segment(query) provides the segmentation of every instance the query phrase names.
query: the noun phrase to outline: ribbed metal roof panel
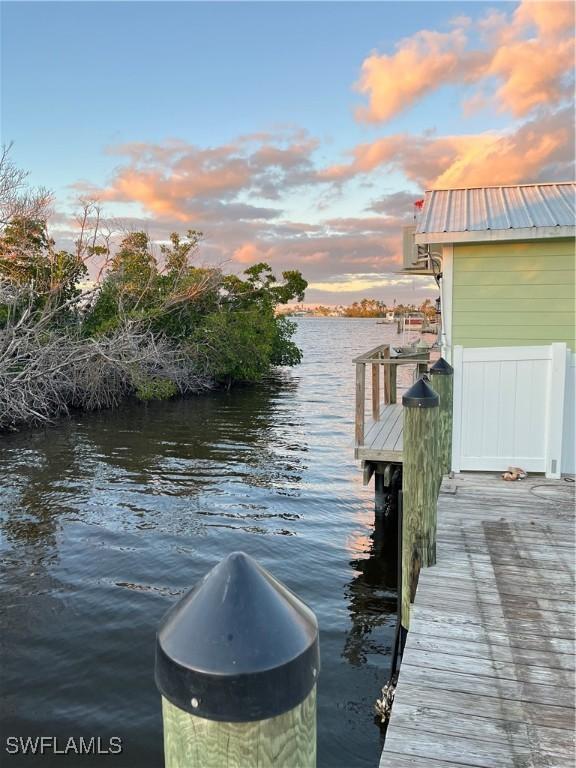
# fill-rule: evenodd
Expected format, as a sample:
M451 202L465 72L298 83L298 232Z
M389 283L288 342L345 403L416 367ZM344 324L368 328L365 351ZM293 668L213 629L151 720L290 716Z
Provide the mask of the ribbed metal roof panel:
M427 191L422 212L418 217L416 234L439 232L456 232L519 229L539 227L574 226L576 222L576 182L562 182L530 185L515 185Z

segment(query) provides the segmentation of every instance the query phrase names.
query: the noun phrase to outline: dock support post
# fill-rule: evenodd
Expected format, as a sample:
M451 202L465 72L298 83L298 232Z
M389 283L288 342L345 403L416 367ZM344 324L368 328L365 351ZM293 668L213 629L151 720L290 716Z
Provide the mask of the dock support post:
M436 526L437 478L437 442L439 397L423 376L402 397L404 412L403 441L403 515L402 538L402 627L409 629L410 605L414 600L420 568L436 564Z
M317 621L311 610L247 554L239 552L228 556L178 602L164 618L157 636L155 677L162 699L164 734L165 768L278 768L289 767L316 768L316 687L320 665Z
M432 386L439 396L439 421L438 434L440 482L443 474L449 473L451 469L452 445L452 422L453 400L453 367L443 358L439 358L430 369L430 373Z
M375 480L375 511L377 514L381 514L385 511L387 492L385 489L385 478L382 472L377 471L374 476Z

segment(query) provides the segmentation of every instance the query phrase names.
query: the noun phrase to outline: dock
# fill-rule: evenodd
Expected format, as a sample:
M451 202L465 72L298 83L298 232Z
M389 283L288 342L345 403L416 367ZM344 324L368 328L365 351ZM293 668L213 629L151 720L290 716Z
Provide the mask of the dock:
M426 372L430 356L429 350L408 352L401 354L391 354L390 345L383 344L354 359L356 367L355 449L355 458L361 460L364 468L369 465L372 472L375 465L390 464L401 464L403 460L403 407L397 401L397 370L399 366L407 365L413 367L415 378ZM367 366L371 369L370 384L370 416L365 415L367 402L366 373Z
M402 463L403 439L403 408L401 404L394 403L382 406L379 420L366 419L364 439L361 445L356 446L355 458L365 461Z
M438 500L437 564L421 570L414 603L380 768L570 768L574 765L575 687L575 512L573 483L534 476L514 482L504 482L498 474L468 473L444 478Z

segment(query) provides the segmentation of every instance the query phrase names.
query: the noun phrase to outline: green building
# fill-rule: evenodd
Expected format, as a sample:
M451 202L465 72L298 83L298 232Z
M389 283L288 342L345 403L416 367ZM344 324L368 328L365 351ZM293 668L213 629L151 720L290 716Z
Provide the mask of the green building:
M570 182L427 191L414 227L405 235L405 270L436 275L440 286L442 309L442 353L455 367L453 470L500 470L512 465L553 477L575 472L574 387L576 339L575 286L576 184Z

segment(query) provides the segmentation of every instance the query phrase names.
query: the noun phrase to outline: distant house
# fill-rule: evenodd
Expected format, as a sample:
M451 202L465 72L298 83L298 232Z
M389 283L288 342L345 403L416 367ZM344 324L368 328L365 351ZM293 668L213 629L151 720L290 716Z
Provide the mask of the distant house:
M453 470L499 470L510 465L554 477L575 471L574 387L576 348L575 283L576 183L549 183L428 191L414 225L404 233L405 272L437 275L441 292L443 325L442 340L443 354L455 367L453 458Z

